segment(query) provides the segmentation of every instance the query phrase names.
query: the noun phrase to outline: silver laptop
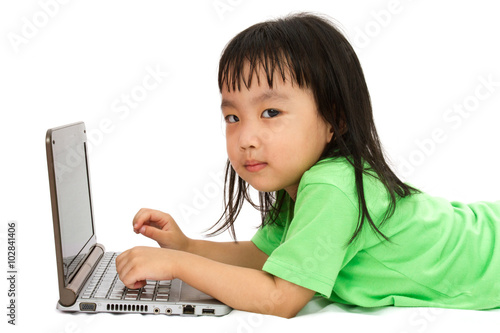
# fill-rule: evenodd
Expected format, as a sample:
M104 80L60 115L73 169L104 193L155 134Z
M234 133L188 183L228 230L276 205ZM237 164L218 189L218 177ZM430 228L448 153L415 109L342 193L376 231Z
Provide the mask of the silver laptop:
M84 122L80 122L47 130L46 146L56 252L60 298L56 308L63 311L82 312L143 313L177 315L204 315L221 316L230 312L232 308L177 279L166 281L148 281L144 287L139 289L127 289L118 278L115 265L115 258L118 253L105 252L104 246L96 242L89 176L86 130Z

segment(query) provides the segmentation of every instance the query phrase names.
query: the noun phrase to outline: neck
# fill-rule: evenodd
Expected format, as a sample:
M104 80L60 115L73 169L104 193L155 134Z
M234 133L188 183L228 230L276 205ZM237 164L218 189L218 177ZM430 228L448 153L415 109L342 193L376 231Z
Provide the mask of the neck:
M286 188L285 189L285 190L293 201L294 201L295 203L298 189L298 183L297 185L293 185Z

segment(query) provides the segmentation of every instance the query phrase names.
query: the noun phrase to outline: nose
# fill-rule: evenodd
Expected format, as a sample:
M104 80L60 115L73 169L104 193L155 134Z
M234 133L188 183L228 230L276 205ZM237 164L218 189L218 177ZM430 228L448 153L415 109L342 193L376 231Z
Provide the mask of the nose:
M248 149L255 149L259 147L261 142L259 135L258 127L250 123L248 123L241 127L239 138L239 142L238 143L241 151L244 151Z

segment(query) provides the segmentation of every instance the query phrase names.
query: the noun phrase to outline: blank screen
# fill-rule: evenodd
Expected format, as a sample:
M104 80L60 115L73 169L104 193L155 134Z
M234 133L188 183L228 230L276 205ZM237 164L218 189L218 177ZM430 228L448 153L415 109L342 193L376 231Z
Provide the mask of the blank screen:
M66 286L73 274L87 254L82 252L83 249L94 233L93 227L86 155L86 150L85 143L77 140L70 140L66 142L54 140L53 145L65 145L53 150L57 152L54 157L58 207L60 225L62 250L64 266L64 275Z

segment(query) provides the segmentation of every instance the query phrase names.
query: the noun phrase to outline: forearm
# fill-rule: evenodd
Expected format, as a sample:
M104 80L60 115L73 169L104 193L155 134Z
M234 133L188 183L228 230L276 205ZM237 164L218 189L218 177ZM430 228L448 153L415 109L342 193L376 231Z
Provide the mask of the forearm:
M227 264L232 265L256 269L260 270L263 266L268 256L257 248L251 241L237 242L216 242L201 240L190 240L187 252L207 258L216 261Z
M194 287L214 297L236 309L286 317L293 317L314 296L314 291L297 285L269 274L261 270L231 265L202 257L188 252L161 248L141 247L135 247L120 254L116 259L116 268L122 282L129 288L135 289L144 286L147 280L168 280L179 278Z
M184 281L190 285L216 298L222 302L236 309L240 310L287 317L293 317L313 296L314 292L280 279L260 270L230 265L188 253L180 251L177 255L177 262L174 276Z
M215 242L200 240L194 240L186 237L174 220L170 215L159 211L143 208L136 215L133 221L134 231L154 240L163 248L183 251L191 253L224 263L250 268L261 269L267 259L267 255L261 251L251 241L241 242Z

